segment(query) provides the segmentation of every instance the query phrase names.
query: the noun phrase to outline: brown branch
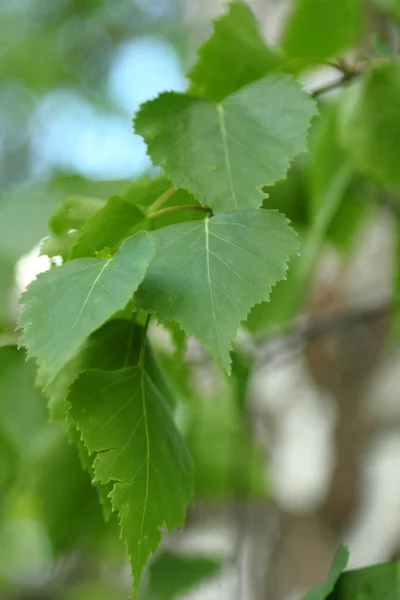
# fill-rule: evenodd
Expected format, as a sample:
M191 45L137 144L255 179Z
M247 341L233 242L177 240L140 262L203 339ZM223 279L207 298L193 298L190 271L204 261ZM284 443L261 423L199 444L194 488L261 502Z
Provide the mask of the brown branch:
M347 85L360 75L361 75L362 71L347 71L343 73L341 78L337 80L330 83L324 85L314 90L311 95L315 98L319 98L320 96L325 94L329 92L340 88Z
M378 305L367 307L352 308L339 312L319 317L314 317L306 322L293 324L286 329L280 331L276 334L265 338L256 344L253 350L255 358L260 362L264 362L269 360L278 353L282 353L295 350L299 351L315 341L326 336L336 332L344 331L357 325L371 323L381 320L388 317L392 309L392 304L387 301Z

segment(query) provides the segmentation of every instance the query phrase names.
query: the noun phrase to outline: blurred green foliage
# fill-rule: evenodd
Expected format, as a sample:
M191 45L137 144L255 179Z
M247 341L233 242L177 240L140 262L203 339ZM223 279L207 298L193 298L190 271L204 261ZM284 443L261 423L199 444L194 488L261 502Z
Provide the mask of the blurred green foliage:
M0 560L0 595L8 600L27 590L46 600L120 600L128 595L129 583L120 572L126 556L115 518L105 524L93 484L92 460L82 444L78 455L79 432L64 429L66 390L81 368L93 366L91 350L96 347L96 367L116 368L121 347L125 356L127 318L131 318L132 306L89 338L87 344L46 389L44 373L35 380L35 366L16 345L17 292L16 269L19 260L42 241L41 254L67 259L77 239L86 234L84 255L119 244L136 224L122 220L99 241L97 226L114 211L113 195L119 194L118 207L129 205L132 213L145 212L172 184L154 171L133 181L84 178L80 170L43 159L40 146L44 125L41 110L44 102L62 92L82 101L107 119L121 117L131 129L130 119L110 91L110 78L121 50L137 39L167 40L185 68L194 58L188 55L188 40L202 29L201 19L186 20L185 4L177 0L0 0ZM293 0L277 48L265 43L260 26L244 4L235 2L215 25L216 36L203 46L191 75L191 92L217 101L271 71L283 71L306 77L314 75L313 68L330 63L339 78L343 76L350 89L319 97L320 116L312 123L308 154L298 157L285 180L265 189L264 207L279 210L290 219L299 235L302 256L292 259L287 279L275 286L270 302L254 306L244 326L258 339L270 329L287 325L305 303L315 265L325 246L332 245L343 257L352 252L359 233L388 194L393 196L398 228L398 188L400 175L399 64L388 39L369 40L375 33L365 2L352 0ZM178 326L167 324L177 348L173 354L156 349L161 365L168 371L171 394L182 432L195 462L197 499L210 501L266 497L265 460L249 429L247 419L248 386L253 364L239 351L233 355L233 386L224 385L211 398L195 389L191 364L180 361L185 356L185 338ZM219 573L220 560L164 554L151 562L141 593L144 600L166 600ZM339 574L344 567L342 552L325 587L312 597L324 598L339 579L330 598L398 598L398 565L381 565L368 570ZM148 230L202 217L197 211L161 215L146 223ZM375 10L396 28L400 19L399 0L375 0ZM180 189L164 206L197 204L195 197ZM107 351L110 344L119 351L110 359ZM109 487L100 492L107 508ZM53 421L48 423L47 396ZM395 291L398 314L400 284Z

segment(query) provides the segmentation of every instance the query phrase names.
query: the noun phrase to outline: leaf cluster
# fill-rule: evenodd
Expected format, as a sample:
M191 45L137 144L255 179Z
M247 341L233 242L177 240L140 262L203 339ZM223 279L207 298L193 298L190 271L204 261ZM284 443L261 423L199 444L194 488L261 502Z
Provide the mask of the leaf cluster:
M318 103L299 81L299 76L318 63L326 63L358 43L363 26L361 2L298 0L285 23L280 51L267 45L256 19L245 2L231 2L225 14L215 20L212 35L202 46L189 73L186 93L165 92L141 106L134 118L134 131L143 138L153 165L161 171L157 176L136 181L104 200L94 195L72 194L54 208L52 200L42 200L39 225L34 227L35 236L43 236L42 217L47 216L49 233L40 251L52 260L50 270L38 276L21 296L20 344L37 366L37 386L48 399L51 418L62 423L93 483L107 519L115 516L130 559L135 593L146 565L160 544L163 528L170 532L184 524L186 508L196 497L218 496L265 495L261 455L242 424L250 369L236 336L242 326L254 333L273 323L285 322L297 309L325 239L345 250L369 208L364 200L383 188L399 185L398 154L392 153L400 137L400 66L395 59L375 63L366 74L332 63L352 84L339 101ZM194 391L184 357L187 337L195 338L223 382L224 398L213 397L210 405ZM326 584L308 594L306 599L347 598L359 575L341 574L348 560L342 549ZM11 257L3 262L8 276L14 259L12 238L2 223L13 219L15 204L0 204L0 230ZM151 334L154 322L170 331L177 349L172 357L160 352ZM146 598L158 594L151 568L165 578L163 559L170 568L181 568L179 559L165 555L151 564ZM188 567L188 585L216 572L219 564L194 560ZM68 465L75 460L61 435L54 447L55 464ZM13 461L14 433L0 430L0 446ZM38 486L49 489L55 466L45 465ZM24 356L14 348L2 352L5 366L11 353L17 362ZM52 493L45 494L45 513L58 503ZM0 464L0 485L11 476L7 465ZM182 590L172 584L169 597ZM234 460L230 452L234 446L238 452ZM310 129L309 156L305 156ZM288 221L297 225L298 237ZM65 545L66 532L58 542Z

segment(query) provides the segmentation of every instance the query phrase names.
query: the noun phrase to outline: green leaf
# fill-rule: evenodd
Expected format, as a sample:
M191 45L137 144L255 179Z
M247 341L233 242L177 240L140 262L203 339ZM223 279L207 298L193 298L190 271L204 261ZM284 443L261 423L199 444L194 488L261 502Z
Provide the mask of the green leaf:
M358 168L385 186L396 186L400 184L399 156L400 152L400 64L396 63L380 68L371 69L366 73L361 81L357 81L347 92L344 97L341 109L340 134L342 143Z
M35 367L32 361L27 362L25 353L19 350L14 346L2 346L0 350L0 422L2 431L16 450L20 456L31 459L40 443L44 432L47 426L47 412L44 400L35 388Z
M97 452L94 464L96 481L105 484L114 482L111 498L114 510L118 510L122 533L130 556L135 591L148 557L155 551L161 539L160 529L165 525L168 531L183 523L186 507L192 496L192 467L190 457L171 417L169 404L148 372L146 366L113 371L85 371L72 385L69 397L73 417L76 421L90 453Z
M237 90L263 77L283 63L283 58L278 55L267 46L257 21L248 5L241 2L233 2L229 4L227 12L214 20L214 30L211 36L200 48L198 52L199 58L188 75L191 85L189 89L189 93L207 98L216 102L220 101Z
M295 235L284 217L278 213L261 210L231 211L197 222L174 225L152 232L156 247L155 257L135 297L139 307L155 314L161 322L176 321L188 335L194 335L208 348L225 369L229 370L231 342L235 336L240 323L253 305L268 298L271 288L278 280L284 278L287 258L297 250Z
M61 203L50 217L48 225L52 233L57 234L65 234L72 230L79 230L89 218L105 205L103 199L81 196L72 196Z
M13 482L16 476L17 471L18 459L19 458L15 448L11 441L0 427L0 508L5 496L4 492Z
M214 211L243 208L256 208L261 204L263 195L260 189L263 185L271 185L285 176L291 160L306 148L306 140L309 123L316 111L315 103L289 75L270 75L245 87L218 104L189 95L174 93L165 93L142 106L135 119L135 131L142 135L148 147L148 152L154 164L163 168L168 176L177 187L183 187L193 194L204 205L211 206Z
M115 319L106 323L86 339L77 353L58 373L54 379L50 381L47 374L41 369L36 383L49 400L50 415L53 420L64 422L68 407L66 400L70 386L80 372L90 369L114 370L138 364L142 330L132 320L122 319Z
M164 177L160 176L155 178L143 177L135 180L129 184L122 194L125 200L139 207L145 212L148 207L164 194L171 186L173 184Z
M306 57L320 60L336 56L358 42L362 21L361 5L359 0L295 0L293 8L288 17L282 36L282 47L286 55L290 58Z
M398 600L400 592L400 562L391 562L377 565L361 569L348 571L342 574L333 592L329 597L329 600Z
M177 368L183 368L184 359L184 355L186 347L186 335L185 333L176 322L170 321L172 322L164 323L164 327L170 332L171 336L171 341L174 349L173 354L173 359L177 364Z
M39 363L50 377L54 377L60 369L70 358L87 336L101 325L115 312L125 306L144 276L154 251L152 240L147 233L141 232L126 240L115 257L110 259L84 258L69 262L40 275L29 287L22 297L23 310L19 322L24 331L20 343L26 346L30 355L37 358Z
M28 194L22 192L10 194L6 196L0 197L0 254L6 259L16 261L19 257L28 252L46 235L47 228L46 223L52 211L56 205L59 199L57 194L50 194L42 189L36 189Z
M74 245L77 238L78 231L72 231L65 234L52 234L44 239L40 246L40 254L48 256L49 258L60 257L65 261L67 260L71 249Z
M106 323L86 339L79 351L59 372L55 378L49 382L45 373L41 372L40 381L43 393L50 399L48 404L51 418L56 421L67 422L67 432L70 441L77 445L82 466L89 474L92 481L94 479L93 456L89 456L88 451L81 438L71 414L68 410L67 396L70 386L80 372L91 369L113 370L138 364L140 345L142 338L142 329L131 320L117 319ZM102 485L97 483L95 486L98 492L105 519L109 520L111 513L111 505L108 495L111 490L111 485Z
M178 206L199 205L199 202L187 190L181 189L176 189L170 181L164 177L158 177L153 179L147 178L142 178L132 182L123 194L125 200L139 207L143 212L147 214L151 213L159 208L167 208L173 206ZM183 210L177 211L167 212L147 220L142 223L143 228L147 230L151 230L155 229L179 222L184 222L190 220L197 220L203 217L199 210ZM156 205L161 202L159 206Z
M252 366L251 358L235 349L231 354L232 360L232 387L235 391L236 404L240 411L244 414L247 404L248 390L249 382Z
M96 543L96 533L104 531L104 525L96 494L86 473L82 470L76 449L67 440L64 432L55 430L48 443L43 445L42 452L33 466L30 476L37 506L49 532L55 550L59 551L75 547L84 541L91 544Z
M84 224L75 243L70 252L69 258L72 259L95 256L97 252L107 247L115 251L121 242L129 233L134 233L134 228L144 221L145 215L138 207L125 200L121 196L115 195L110 197L106 204L91 216Z
M55 256L61 256L64 261L68 259L71 249L75 244L80 230L88 219L104 206L104 201L100 199L96 198L81 196L71 196L59 205L50 217L48 225L51 233L41 244L41 254L49 256L51 258Z
M315 588L306 594L303 600L325 600L333 590L342 572L346 568L349 557L349 551L345 546L341 546L337 552L334 558L330 573L325 583Z
M0 256L0 332L3 324L5 325L12 321L13 321L12 308L12 295L14 284L14 265L12 260Z
M375 0L375 4L380 8L389 12L399 20L400 20L400 0Z
M198 399L190 405L191 411L186 417L187 419L185 439L195 465L195 486L196 494L202 498L209 500L253 497L257 498L266 497L266 483L264 475L264 465L259 447L246 430L241 406L238 406L237 399L226 394L220 394L216 398Z
M294 162L285 179L279 181L270 189L266 186L263 191L268 194L263 201L262 207L266 209L272 209L277 210L282 213L296 226L303 227L307 224L308 214L309 193L306 184L307 165L306 162L309 155L300 155ZM314 123L311 129L311 133L320 119L319 117Z
M104 485L95 481L94 456L89 454L88 450L81 436L76 424L69 412L67 418L67 430L68 440L77 447L80 463L83 469L89 474L91 483L96 489L102 510L104 521L109 522L112 516L112 504L109 496L112 489L112 482Z
M393 300L391 330L392 337L396 342L400 335L400 265L399 261L400 253L400 214L398 210L394 213L396 229L396 241L394 251L394 265Z
M338 120L337 107L333 105L324 108L320 118L316 123L310 138L310 146L308 176L309 222L300 251L300 256L292 274L293 287L288 291L289 309L289 316L298 309L300 303L306 292L309 281L335 216L343 203L351 201L346 195L354 175L354 167L348 156L340 145L337 138Z
M148 571L148 582L140 595L140 600L172 600L218 574L221 568L221 561L216 559L201 557L183 555L181 556L165 552L153 560Z
M349 157L340 144L338 138L338 104L325 106L310 138L309 165L308 174L310 209L311 231L315 230L322 213L326 212L324 219L325 223L320 230L319 244L315 245L314 262L326 237L335 243L339 249L344 250L348 247L354 239L357 230L366 217L371 194L371 185L359 176L355 178L354 169ZM325 209L330 204L329 210Z
M376 196L376 188L370 180L359 176L354 178L344 196L342 201L339 205L337 211L333 217L327 231L327 236L340 252L345 253L349 253L354 247L359 240L359 232L373 213L373 209Z
M288 263L288 268L285 279L277 282L276 286L272 290L269 300L256 305L252 308L246 320L245 325L249 331L261 341L268 335L278 330L282 331L284 327L293 316L297 303L293 300L298 298L299 294L299 284L296 275L300 256L293 256ZM299 236L300 246L300 254L302 238Z
M338 104L322 106L320 118L316 122L310 137L309 144L309 161L308 176L310 209L311 221L315 218L325 201L326 196L329 194L330 188L334 185L335 179L343 168L348 166L350 162L348 155L341 146L338 140ZM345 190L342 190L339 200L343 197Z

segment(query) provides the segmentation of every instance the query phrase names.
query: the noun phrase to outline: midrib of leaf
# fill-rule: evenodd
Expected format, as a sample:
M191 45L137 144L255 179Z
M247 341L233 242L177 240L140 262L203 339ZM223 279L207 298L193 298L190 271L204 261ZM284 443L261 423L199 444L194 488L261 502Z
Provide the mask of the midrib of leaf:
M236 208L238 206L237 199L233 184L228 145L224 108L220 102L216 106L221 137L223 148L225 161L231 193Z
M82 315L84 310L88 303L93 292L95 288L102 276L105 270L108 266L110 263L112 259L108 259L101 269L98 275L92 285L86 297L79 313L74 323L73 328L74 329L79 321Z
M206 245L207 274L208 278L210 293L213 315L213 317L216 329L219 349L222 351L222 348L220 336L219 322L216 315L215 306L213 286L211 276L210 252L209 243L209 218L207 217L204 221L205 225Z

